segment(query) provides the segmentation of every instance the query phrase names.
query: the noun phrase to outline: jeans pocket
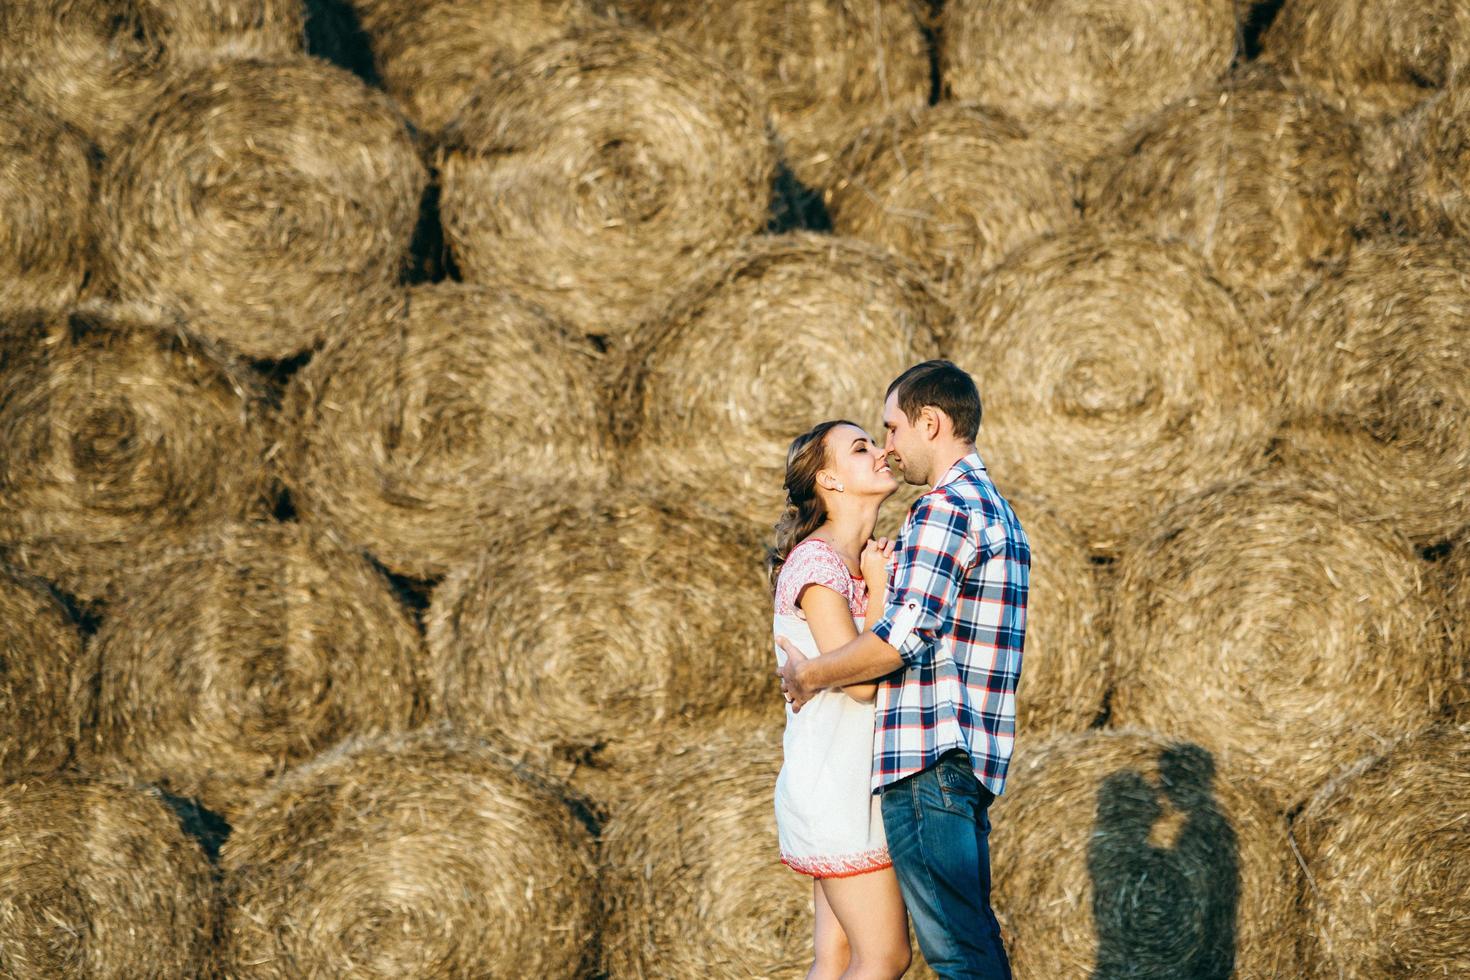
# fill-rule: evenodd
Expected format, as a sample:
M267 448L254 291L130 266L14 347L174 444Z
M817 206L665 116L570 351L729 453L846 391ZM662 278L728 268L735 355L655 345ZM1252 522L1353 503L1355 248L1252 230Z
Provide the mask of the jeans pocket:
M980 785L966 757L961 755L944 759L936 766L936 776L944 806L948 809L958 812L972 813L978 804L980 796Z

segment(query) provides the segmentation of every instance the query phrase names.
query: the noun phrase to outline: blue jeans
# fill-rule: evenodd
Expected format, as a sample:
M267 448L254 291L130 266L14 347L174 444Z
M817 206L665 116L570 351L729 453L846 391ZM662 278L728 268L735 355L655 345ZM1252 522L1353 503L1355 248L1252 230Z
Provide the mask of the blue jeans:
M944 753L935 765L882 789L881 807L890 855L922 951L931 968L945 980L1010 980L1011 972L996 919L990 905L991 884L988 839L990 828L988 809L995 796L976 779L969 756L960 749Z

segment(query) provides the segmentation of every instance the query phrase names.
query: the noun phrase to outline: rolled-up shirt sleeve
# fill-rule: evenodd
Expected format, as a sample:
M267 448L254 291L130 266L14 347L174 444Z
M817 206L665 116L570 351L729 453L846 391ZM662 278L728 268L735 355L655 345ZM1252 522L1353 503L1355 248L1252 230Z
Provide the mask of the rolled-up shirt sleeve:
M973 565L977 555L969 512L948 500L943 494L936 493L920 498L913 508L904 532L883 617L870 630L897 650L905 665L911 667L933 660L941 625L952 618L965 574Z

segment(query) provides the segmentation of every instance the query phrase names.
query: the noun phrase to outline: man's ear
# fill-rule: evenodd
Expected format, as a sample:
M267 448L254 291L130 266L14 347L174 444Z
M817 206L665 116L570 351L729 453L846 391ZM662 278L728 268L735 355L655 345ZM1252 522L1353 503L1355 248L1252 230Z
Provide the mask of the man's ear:
M931 440L939 438L943 434L945 417L939 410L932 406L924 406L921 410L920 423L924 430L927 438Z

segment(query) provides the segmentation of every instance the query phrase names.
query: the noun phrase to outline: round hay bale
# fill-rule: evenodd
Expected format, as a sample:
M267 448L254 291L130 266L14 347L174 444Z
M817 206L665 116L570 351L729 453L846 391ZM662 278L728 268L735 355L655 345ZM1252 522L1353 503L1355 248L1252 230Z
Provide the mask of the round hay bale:
M866 129L844 151L838 167L840 176L826 196L835 231L875 243L916 262L939 289L952 292L967 277L991 268L1015 247L1046 232L1060 230L1078 219L1065 168L1048 144L1036 139L1004 114L981 106L948 104L897 114Z
M91 246L90 221L92 179L88 145L80 135L20 98L6 92L0 99L0 309L58 311L75 301L85 280Z
M947 0L940 27L940 69L948 90L955 99L983 101L1025 119L1034 113L1061 109L1076 115L1123 121L1155 110L1188 91L1221 77L1231 65L1236 50L1236 27L1233 4L1219 0L1057 0L1039 4L1022 0Z
M121 137L145 112L172 74L220 57L286 57L304 50L304 5L297 0L7 0L0 8L0 75L18 85L29 99L109 149L121 144Z
M122 296L180 310L251 358L283 358L302 351L326 336L352 330L375 313L394 290L417 219L420 198L427 179L403 121L389 99L345 71L311 58L279 62L233 61L216 63L183 77L166 92L130 142L108 162L99 200L108 226L101 245L114 287Z
M794 4L784 0L738 0L717 4L691 4L681 0L622 0L622 4L639 22L672 35L744 74L763 90L788 165L798 179L812 188L824 188L831 182L836 154L857 129L898 110L914 110L927 104L931 87L931 66L923 25L927 12L924 0L873 3L866 0L824 0Z
M1293 803L1347 762L1372 752L1386 740L1427 727L1447 704L1462 669L1452 644L1446 598L1408 541L1386 524L1341 507L1337 496L1300 481L1252 478L1206 491L1167 510L1129 544L1120 561L1111 632L1119 672L1111 701L1112 720L1119 725L1146 725L1177 734L1223 754L1243 750L1261 761L1261 779Z
M0 546L13 562L86 600L104 597L112 580L143 557L216 522L265 510L269 476L265 456L270 434L261 384L233 359L177 323L128 306L89 304L68 315L19 319L0 325L0 446Z
M352 0L367 31L375 62L386 89L393 94L418 129L436 134L453 119L476 85L513 63L529 49L579 30L589 30L606 24L600 0L403 0Z
M609 470L603 407L594 378L599 355L589 346L568 336L544 311L498 289L443 282L410 290L403 310L338 338L293 377L287 397L288 443L286 473L299 512L337 526L396 572L421 577L440 575L478 555L480 527L514 502L544 494L547 476L594 488L607 484ZM556 402L549 409L544 399L553 392Z
M824 235L801 233L755 240L728 255L682 295L662 319L645 324L628 359L617 412L630 444L625 462L638 480L655 483L685 497L693 493L768 529L781 511L786 451L793 437L825 418L868 419L876 433L886 384L909 366L934 356L949 316L948 308L914 268L869 245Z
M781 761L781 721L772 724L704 729L694 742L668 745L645 768L629 773L622 796L602 830L604 918L602 969L611 978L700 976L720 980L799 975L811 961L812 884L780 864L772 796Z
M1466 241L1394 241L1376 242L1357 247L1338 275L1315 287L1297 304L1280 335L1278 356L1286 378L1283 390L1289 428L1282 434L1276 452L1291 470L1308 472L1339 487L1362 508L1386 519L1416 542L1430 544L1470 525L1470 442L1465 437L1464 419L1470 410L1470 247Z
M1382 203L1391 230L1420 236L1458 238L1470 237L1470 155L1465 152L1466 133L1470 128L1470 85L1453 86L1429 100L1398 124L1389 127L1389 135L1399 140L1399 150L1393 166L1382 181Z
M1298 955L1297 866L1290 848L1287 824L1247 771L1193 743L1149 732L1123 731L1064 735L1020 752L1011 766L1006 792L991 809L993 898L1016 977L1301 977Z
M677 285L723 246L761 229L767 218L776 154L766 133L763 109L738 76L671 40L631 31L607 30L542 45L480 86L444 135L436 156L442 187L440 208L446 239L466 280L517 291L589 334L622 334L645 316L664 307Z
M1294 291L1302 277L1316 272L1347 253L1360 206L1361 140L1351 121L1306 89L1260 72L1181 100L1140 123L1089 167L1085 180L1085 211L1096 220L1187 242L1204 256L1217 276L1244 298Z
M1082 540L1044 499L1012 494L1009 498L1023 524L1035 558L1031 572L1027 613L1028 619L1021 686L1017 699L1019 718L1017 728L1028 736L1086 730L1102 711L1110 677L1106 654L1104 583Z
M84 977L102 980L133 980L140 977L184 979L208 975L215 900L211 869L201 848L184 834L175 815L153 790L71 775L30 776L0 785L0 961L7 977Z
M1311 951L1316 977L1470 976L1470 821L1470 729L1442 727L1400 743L1357 774L1331 784L1296 817L1292 831L1300 842L1310 876L1306 897L1308 927L1314 941Z
M976 286L959 308L966 312L948 345L948 357L975 372L986 408L978 445L1003 485L1050 497L1094 552L1113 553L1129 527L1168 501L1245 470L1263 450L1275 413L1270 386L1262 383L1267 361L1245 315L1187 246L1081 228L1021 247Z
M222 932L226 973L247 980L309 976L401 977L573 977L585 975L596 944L598 888L591 836L553 785L540 779L480 742L428 730L396 738L350 740L283 778L238 824L220 852L230 900Z
M556 759L595 759L600 750L653 729L695 723L723 709L778 701L770 623L770 600L762 569L763 543L753 529L720 515L631 496L580 503L557 502L537 512L493 525L483 532L481 557L449 574L435 589L427 618L433 708L459 728L497 733L514 744Z
M1470 8L1459 0L1295 0L1283 5L1262 39L1262 58L1312 85L1341 110L1363 119L1394 115L1413 107L1437 90L1445 88L1459 71L1470 64Z
M348 735L407 729L414 721L422 643L407 612L398 605L383 574L328 534L300 524L261 523L234 524L204 535L123 581L92 644L100 661L99 716L87 748L93 766L121 769L228 816L237 814L266 780Z
M84 724L89 724L94 708L94 664L86 653L77 624L58 597L43 583L0 564L0 780L20 773L56 770L69 761Z

